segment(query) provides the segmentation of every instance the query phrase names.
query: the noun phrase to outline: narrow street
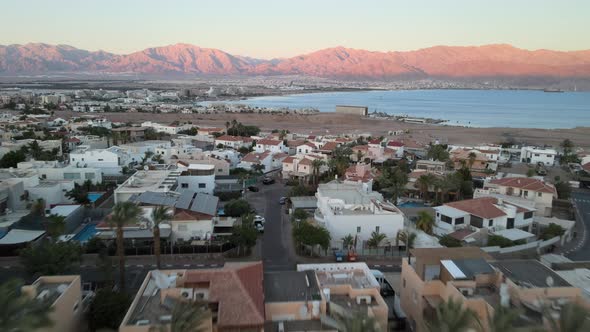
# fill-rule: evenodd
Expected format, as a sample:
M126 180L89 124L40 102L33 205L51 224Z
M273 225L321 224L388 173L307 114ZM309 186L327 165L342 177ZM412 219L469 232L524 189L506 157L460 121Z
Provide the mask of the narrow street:
M575 212L577 221L581 223L581 231L577 232L578 244L571 252L565 256L575 261L590 261L590 242L588 238L588 232L590 229L590 190L585 189L583 190L575 190L571 192L571 197Z
M260 238L259 248L265 271L291 270L295 268L296 261L294 252L292 248L292 242L289 218L285 213L283 208L284 206L279 204L280 197L285 196L290 189L278 181L275 184L269 185L258 184L260 192L248 192L245 197L256 210L258 214L265 217L265 232Z

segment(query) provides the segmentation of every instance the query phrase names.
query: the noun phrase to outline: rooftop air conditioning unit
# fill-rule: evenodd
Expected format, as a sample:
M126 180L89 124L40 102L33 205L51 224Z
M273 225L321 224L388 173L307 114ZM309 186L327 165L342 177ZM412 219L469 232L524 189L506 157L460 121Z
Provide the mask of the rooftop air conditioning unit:
M193 289L187 288L185 288L181 290L180 294L182 298L189 299L193 299Z

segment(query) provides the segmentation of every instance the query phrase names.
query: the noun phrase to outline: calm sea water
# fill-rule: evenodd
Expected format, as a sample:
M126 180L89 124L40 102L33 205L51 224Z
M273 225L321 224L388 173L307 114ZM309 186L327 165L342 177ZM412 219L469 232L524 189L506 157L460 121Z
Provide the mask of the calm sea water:
M590 92L547 93L540 91L512 90L399 90L397 91L374 91L321 93L259 97L233 102L253 106L277 108L284 107L294 109L314 107L323 112L333 112L336 105L356 105L369 107L369 112L377 111L390 114L414 116L448 120L447 124L480 127L552 128L571 128L583 126L590 127Z

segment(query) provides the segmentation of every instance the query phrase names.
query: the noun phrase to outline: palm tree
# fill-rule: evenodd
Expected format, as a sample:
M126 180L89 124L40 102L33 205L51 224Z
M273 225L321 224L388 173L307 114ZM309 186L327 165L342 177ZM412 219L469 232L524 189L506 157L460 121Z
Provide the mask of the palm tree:
M392 199L394 203L397 202L398 198L405 193L406 188L405 187L408 181L408 175L402 170L399 167L392 170L386 168L379 179L379 183L384 187L383 191L388 192L392 195Z
M433 174L429 173L420 176L416 181L415 185L419 190L421 193L423 201L426 203L429 190L430 187L434 185L437 179Z
M157 268L159 269L161 268L160 255L160 250L161 252L160 245L161 245L160 238L160 227L159 229L160 224L168 222L171 218L169 212L169 208L166 206L159 206L154 208L152 212L153 227L154 247L154 253L156 258Z
M371 248L377 248L383 240L384 240L388 237L386 235L377 231L373 231L371 234L371 238L367 241L367 245Z
M51 303L33 298L21 292L22 283L18 280L14 279L6 282L0 285L0 324L2 331L12 331L16 332L33 331L38 329L47 328L53 325L49 315L52 310Z
M356 160L357 162L361 162L363 160L364 154L362 151L363 150L357 150L356 156Z
M44 216L45 214L45 208L46 204L44 200L41 198L39 198L33 203L30 210L32 215L33 214L39 216Z
M559 318L555 318L550 312L548 308L545 311L545 316L548 321L552 332L581 332L590 331L590 314L588 310L576 303L570 303L563 305Z
M466 332L481 327L477 314L472 309L464 309L461 301L456 301L450 296L448 300L440 304L436 308L436 313L434 318L425 321L427 331L436 332Z
M227 135L231 124L229 121L226 121L225 124L226 129L226 133Z
M410 249L413 248L415 240L417 236L415 233L402 230L400 230L396 235L396 246L398 246L399 248L400 242L403 242L406 248L407 254L409 258L410 255Z
M514 324L521 314L520 310L513 308L509 308L502 306L500 306L494 309L494 314L492 317L488 312L488 316L489 332L514 332L521 331L521 329L515 328Z
M311 166L312 168L313 180L315 185L317 185L319 182L319 176L321 167L326 163L323 160L319 159L314 159Z
M111 228L116 227L116 235L117 253L119 260L120 289L125 289L125 279L124 275L125 271L124 238L123 231L123 227L128 224L132 224L136 222L141 214L141 208L133 203L128 201L115 204L113 209L113 213L110 219Z
M348 249L353 245L354 241L353 235L349 234L347 235L341 239L343 242L343 249Z
M426 211L420 211L418 214L418 219L416 222L416 228L423 231L428 234L432 234L433 229L434 225L434 220L433 216Z
M46 231L53 241L57 241L60 235L64 233L66 228L65 217L53 214L48 217L48 219L46 222Z
M344 332L376 332L382 330L374 317L369 317L366 312L357 311L351 314L347 313L348 314L342 316L338 316L337 319L338 330Z
M470 169L471 169L477 157L476 153L474 152L469 152L468 157L469 170Z
M29 143L27 147L32 158L37 160L38 159L40 158L43 152L43 150L39 144L37 140L32 141L34 142Z
M258 173L262 173L264 171L265 167L265 166L259 163L257 164L252 165L252 169L256 172Z
M211 312L205 303L195 302L184 302L182 301L177 303L173 309L170 328L170 332L201 332L208 331L209 327L205 323L211 320Z

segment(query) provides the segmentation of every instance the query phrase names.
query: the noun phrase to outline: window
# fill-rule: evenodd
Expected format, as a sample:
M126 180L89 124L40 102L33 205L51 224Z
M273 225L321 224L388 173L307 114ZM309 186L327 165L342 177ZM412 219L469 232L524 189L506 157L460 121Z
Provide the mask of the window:
M223 169L218 169L218 172L221 173L223 172Z
M84 161L84 158L81 158L82 161Z
M537 195L538 197L542 197L542 193L540 192L538 192Z
M46 174L42 174L41 177L43 179L47 179L47 175Z
M378 226L375 227L375 232L378 233L380 232L380 227Z
M482 218L477 216L471 215L470 221L470 225L478 228L482 228L483 226L483 220Z
M187 231L188 229L187 225L178 225L178 231Z
M188 188L188 186L189 188L188 183L181 183L181 188Z
M361 227L359 226L357 226L357 233L360 233L361 231Z
M524 197L528 197L528 191L524 191Z
M412 298L414 303L417 304L418 302L418 295L415 289L412 292Z
M507 221L507 229L511 229L514 228L514 224L515 220L514 218L508 218Z
M198 188L206 188L206 183L199 183L198 186Z
M98 161L104 161L104 159L100 158L99 157Z
M452 218L445 215L441 215L441 221L446 222L444 223L452 224Z
M81 177L80 173L64 173L64 175L63 175L65 180L81 179Z
M488 227L493 227L493 219L490 219L488 223Z
M464 217L459 217L461 218L456 218L455 221L455 225L465 224L464 223Z
M534 154L535 157L539 157L541 155L539 154Z
M406 280L407 279L403 278L403 288L407 287L406 286Z
M533 216L533 212L531 211L529 212L525 212L524 215L524 219L531 219Z
M72 161L75 161L75 158L72 158Z
M440 215L440 213L438 212L436 212L436 216L439 217Z

